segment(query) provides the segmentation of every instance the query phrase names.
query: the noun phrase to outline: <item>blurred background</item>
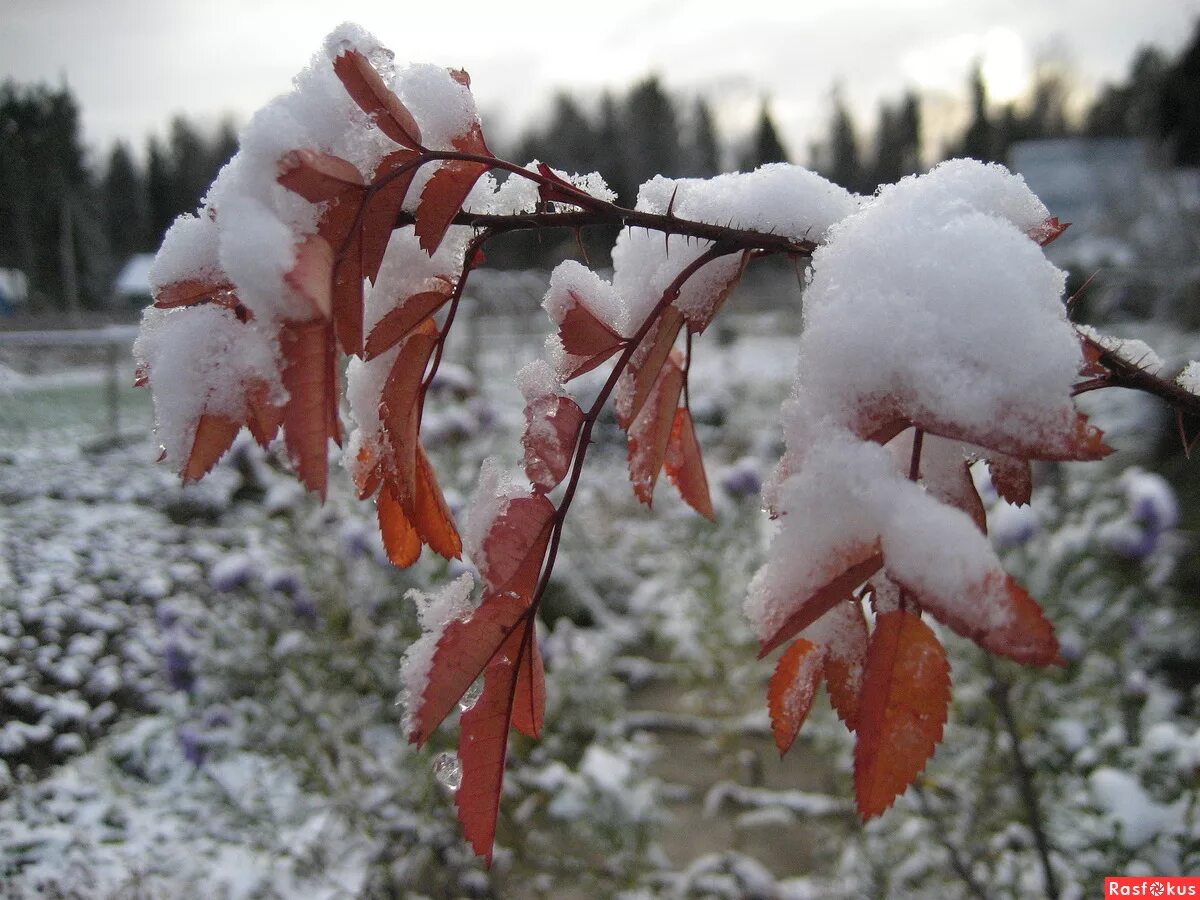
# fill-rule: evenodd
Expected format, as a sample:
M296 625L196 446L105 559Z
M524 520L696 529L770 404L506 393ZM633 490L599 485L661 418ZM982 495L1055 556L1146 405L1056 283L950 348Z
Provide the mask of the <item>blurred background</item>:
M1200 567L1195 556L1200 490L1170 412L1140 397L1089 395L1082 399L1119 452L1103 463L1038 469L1033 507L1007 507L979 471L993 542L1057 624L1068 668L1047 674L993 661L949 635L956 691L945 743L918 783L887 816L863 828L850 812L852 742L826 707L816 711L786 761L777 759L763 705L767 674L739 608L770 534L757 491L781 449L775 410L789 390L802 298L791 268L752 267L719 323L697 343L692 396L720 525L697 522L663 485L652 513L625 491L623 435L605 421L540 622L551 697L544 740L514 739L496 866L485 873L460 841L453 813L453 723L425 753L403 743L395 701L400 654L418 632L408 590L433 590L463 569L428 557L402 573L386 564L370 508L340 482L323 508L304 495L278 455L241 442L203 483L186 488L156 467L149 396L132 388L131 346L154 250L176 215L194 210L254 110L288 86L338 21L317 3L164 4L6 0L0 19L0 883L15 896L681 896L685 897L1094 896L1105 874L1200 873ZM1074 318L1146 344L1126 348L1171 377L1200 350L1200 3L856 3L819 9L698 3L425 7L343 2L336 12L369 28L403 60L436 62L468 69L494 152L604 176L626 204L650 175L699 176L791 160L863 194L956 155L1004 162L1072 228L1048 250L1077 291ZM425 437L458 512L486 455L514 461L523 412L510 374L541 354L547 269L579 252L573 235L497 240L472 284L426 413ZM591 264L603 269L614 235L593 231L583 241Z

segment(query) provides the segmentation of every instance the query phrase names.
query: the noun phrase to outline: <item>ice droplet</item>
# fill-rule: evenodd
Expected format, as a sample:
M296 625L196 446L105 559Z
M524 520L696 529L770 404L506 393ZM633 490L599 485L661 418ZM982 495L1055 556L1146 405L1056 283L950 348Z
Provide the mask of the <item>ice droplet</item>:
M462 780L462 768L457 754L450 752L444 752L437 755L433 761L433 771L438 782L451 791L457 790Z
M467 690L460 699L458 704L461 711L465 712L470 710L476 703L482 694L484 688L483 679L477 679Z

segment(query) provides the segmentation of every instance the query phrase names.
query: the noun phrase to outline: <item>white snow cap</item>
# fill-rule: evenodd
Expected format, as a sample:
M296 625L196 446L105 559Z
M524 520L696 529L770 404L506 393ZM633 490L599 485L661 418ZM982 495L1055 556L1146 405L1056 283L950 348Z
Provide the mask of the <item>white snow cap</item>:
M786 453L763 494L782 522L766 561L752 582L745 610L763 640L768 639L809 596L878 549L888 573L956 620L974 621L983 631L1004 625L1010 614L1004 604L1005 576L988 541L964 512L950 504L971 488L964 468L973 448L931 437L921 485L907 479L909 441L901 435L896 455L869 441L862 417L885 398L896 413L1021 445L1071 429L1075 413L1070 391L1082 361L1078 336L1067 320L1062 300L1065 275L1048 262L1030 233L1048 218L1048 211L1021 179L999 166L958 159L884 189L830 227L813 258L795 388L783 411Z
M829 227L857 209L863 200L807 169L784 163L766 165L753 172L725 174L709 179L671 179L658 175L640 187L636 209L686 219L777 234L797 240L820 240ZM635 331L677 275L711 246L710 242L675 236L664 239L663 235L632 227L620 233L613 251L613 288L627 303L625 323L630 332ZM713 293L735 276L739 260L735 255L709 263L686 283L676 304L689 318L704 316Z
M218 415L239 423L247 418L246 394L248 386L259 381L265 388L270 402L282 405L287 395L279 379L275 358L278 351L274 341L252 323L242 323L231 310L213 305L162 310L151 307L144 311L141 330L132 350L135 358L152 380L157 436L165 451L164 460L178 468L189 458L197 421L202 413Z

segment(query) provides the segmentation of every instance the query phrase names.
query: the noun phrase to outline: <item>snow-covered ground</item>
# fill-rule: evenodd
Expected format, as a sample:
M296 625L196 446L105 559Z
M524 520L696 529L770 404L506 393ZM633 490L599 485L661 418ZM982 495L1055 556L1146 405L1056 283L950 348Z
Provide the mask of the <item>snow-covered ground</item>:
M782 449L776 411L796 365L794 319L738 319L698 341L691 397L720 522L715 528L690 513L665 484L651 512L637 505L624 475L625 451L615 422L599 429L539 630L550 690L544 738L514 740L495 865L487 874L458 835L443 754L453 750L452 734L413 751L403 740L397 704L401 654L418 633L409 591L446 583L464 569L435 559L392 570L383 559L369 504L358 504L338 470L330 502L320 508L304 494L272 455L242 443L200 484L185 489L154 463L149 435L116 445L104 440L103 388L82 386L71 374L17 375L0 386L0 882L14 896L1021 896L1043 890L1041 863L1000 712L1002 693L1017 721L1023 758L1032 767L1051 863L1064 896L1094 896L1104 874L1195 872L1200 866L1196 779L1200 769L1192 536L1177 525L1171 488L1149 470L1119 471L1131 462L1150 467L1145 403L1105 403L1098 420L1124 452L1108 463L1040 471L1033 509L991 508L991 527L1009 569L1046 603L1070 663L1063 672L988 665L973 647L949 635L956 697L943 747L898 807L870 826L860 827L849 812L851 743L823 707L782 763L770 742L763 691L769 667L753 660L757 647L740 609L749 577L762 561L770 526L758 510L757 486ZM424 428L452 506L462 508L482 461L489 454L516 463L521 399L509 375L540 353L540 340L524 322L467 319ZM143 397L123 405L123 432L149 429Z

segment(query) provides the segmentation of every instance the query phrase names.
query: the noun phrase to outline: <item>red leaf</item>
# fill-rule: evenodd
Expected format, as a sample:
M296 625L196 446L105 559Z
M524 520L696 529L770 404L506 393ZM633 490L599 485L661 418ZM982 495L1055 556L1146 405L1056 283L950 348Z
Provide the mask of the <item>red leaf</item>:
M619 424L626 429L635 421L654 387L660 371L671 352L676 338L683 324L683 316L675 306L668 306L646 336L630 364L633 371L633 399L623 420L619 416Z
M1030 502L1032 493L1032 471L1029 461L1003 454L993 453L988 456L987 464L992 483L1000 497L1010 504L1025 505Z
M391 452L384 465L397 491L397 499L406 510L414 511L417 477L417 448L423 374L438 340L437 330L431 319L426 319L402 344L390 371L381 394L380 407L381 428Z
M664 462L665 471L685 501L700 514L711 521L716 522L715 512L713 507L700 449L689 408L679 408L676 412Z
M458 816L465 836L478 856L484 858L486 865L491 866L505 765L508 739L520 666L529 650L523 640L516 660L500 654L486 667L484 692L475 704L460 717L459 759L462 767L462 781L455 794ZM529 628L521 630L528 641Z
M917 592L908 585L901 585L916 598L920 606L957 633L974 641L988 651L1028 665L1049 665L1062 663L1052 624L1046 619L1039 605L1010 575L995 573L966 597L941 597L925 592ZM989 627L987 618L993 614L1003 620L1001 626Z
M775 741L781 755L786 753L794 741L810 710L822 676L826 654L825 649L801 637L791 644L780 659L769 684L768 704Z
M365 359L372 359L386 352L407 336L419 325L428 319L449 300L455 287L448 281L440 278L430 281L435 285L435 289L414 294L405 299L402 304L389 310L373 327L365 345Z
M451 621L446 627L435 649L425 689L413 718L414 727L409 741L418 745L424 744L475 681L515 629L519 628L530 608L526 600L508 595L491 593L485 595L480 607L467 619Z
M577 301L567 311L559 325L559 336L566 354L577 359L568 371L566 380L570 380L599 366L624 346L625 342L615 331L594 315L572 290L569 294Z
M539 162L537 166L538 173L549 180L550 184L542 183L538 185L539 198L543 203L558 202L579 206L579 189L559 176L547 164Z
M746 251L738 258L736 267L732 268L728 278L717 287L712 298L701 306L702 314L688 319L688 327L693 334L702 334L716 317L723 305L739 282L751 257L750 251ZM729 263L729 258L722 258L709 263L700 270L712 272L714 267L726 267ZM691 284L702 283L694 279ZM689 303L689 308L694 307L695 303Z
M836 650L832 649L827 653L825 663L825 674L831 705L850 731L855 731L857 727L859 702L869 637L866 619L860 602L855 600L836 608L829 615L840 615L842 632Z
M869 646L860 700L855 757L855 783L859 812L864 821L884 812L925 767L942 735L950 698L949 666L943 648L929 627L915 614L903 609L880 614Z
M584 413L575 401L569 397L548 395L536 398L525 406L525 429L521 439L524 449L523 466L528 477L538 492L550 492L565 477L573 457L575 446L584 418Z
M228 302L231 297L233 304L237 302L234 285L228 282L212 282L197 280L183 280L163 286L155 295L154 306L158 308L170 308L194 305L201 303L227 300L221 305L233 305Z
M214 465L229 448L240 429L240 424L223 416L205 413L200 416L197 422L191 450L181 473L184 483L197 481L211 470Z
M283 422L283 409L271 402L267 384L260 382L255 382L247 393L246 399L249 412L246 424L257 443L265 449L275 437Z
M420 555L422 544L420 537L388 485L384 485L376 498L378 522L385 549L390 561L399 568L406 568L416 562Z
M676 353L662 365L660 374L645 406L628 431L628 450L629 472L634 491L640 501L648 506L652 504L653 492L659 473L663 466L675 419L675 413L683 386L683 374L680 365L681 357Z
M312 316L329 319L332 311L332 283L334 260L334 251L329 242L319 235L310 235L298 248L294 266L285 277L286 282L311 305Z
M363 284L361 231L356 231L346 249L335 261L332 302L336 336L342 351L348 355L361 356L363 348Z
M361 189L353 193L347 192L334 199L329 201L317 225L317 234L329 242L334 251L335 260L341 258L349 247L351 236L357 237L357 232L361 225L359 213L366 196L365 191Z
M457 559L461 557L462 543L432 467L422 446L418 442L416 458L415 504L413 524L422 542L428 545L437 553L447 559Z
M348 191L359 191L365 185L362 176L356 166L346 160L331 154L305 149L298 149L287 153L280 159L278 183L314 203L330 200Z
M871 577L882 567L883 559L876 546L864 548L854 548L842 556L847 562L838 562L841 572L800 604L796 609L772 635L762 642L758 658L762 658L819 619L840 602L850 597L855 589Z
M415 231L421 247L432 256L437 250L475 183L490 167L486 164L461 160L448 160L441 165L427 183L419 200L416 213Z
M388 137L405 147L419 150L421 137L420 130L411 114L399 99L387 86L379 74L364 55L356 50L350 49L341 53L333 62L335 72L350 96Z
M544 666L533 623L531 618L529 628L532 633L529 640L530 649L521 659L514 696L513 711L513 724L520 732L533 739L538 739L544 722L546 695Z
M1063 223L1056 217L1049 217L1029 232L1030 237L1043 247L1047 246L1055 240L1070 227L1070 223Z
M538 581L553 525L556 510L543 494L535 494L528 497L514 497L492 524L482 546L483 560L474 560L492 592L520 597L526 604L531 600Z
M284 363L281 380L290 395L283 409L283 424L289 456L300 480L310 490L325 498L327 478L327 440L331 438L340 443L340 430L337 417L338 391L336 368L336 358L331 324L320 320L308 322L286 322L281 325L279 336Z
M404 149L386 155L374 171L372 179L373 191L368 196L362 222L362 243L363 275L374 284L398 217L412 182L418 170L417 166L401 171L404 166L412 163L419 158L417 153Z

